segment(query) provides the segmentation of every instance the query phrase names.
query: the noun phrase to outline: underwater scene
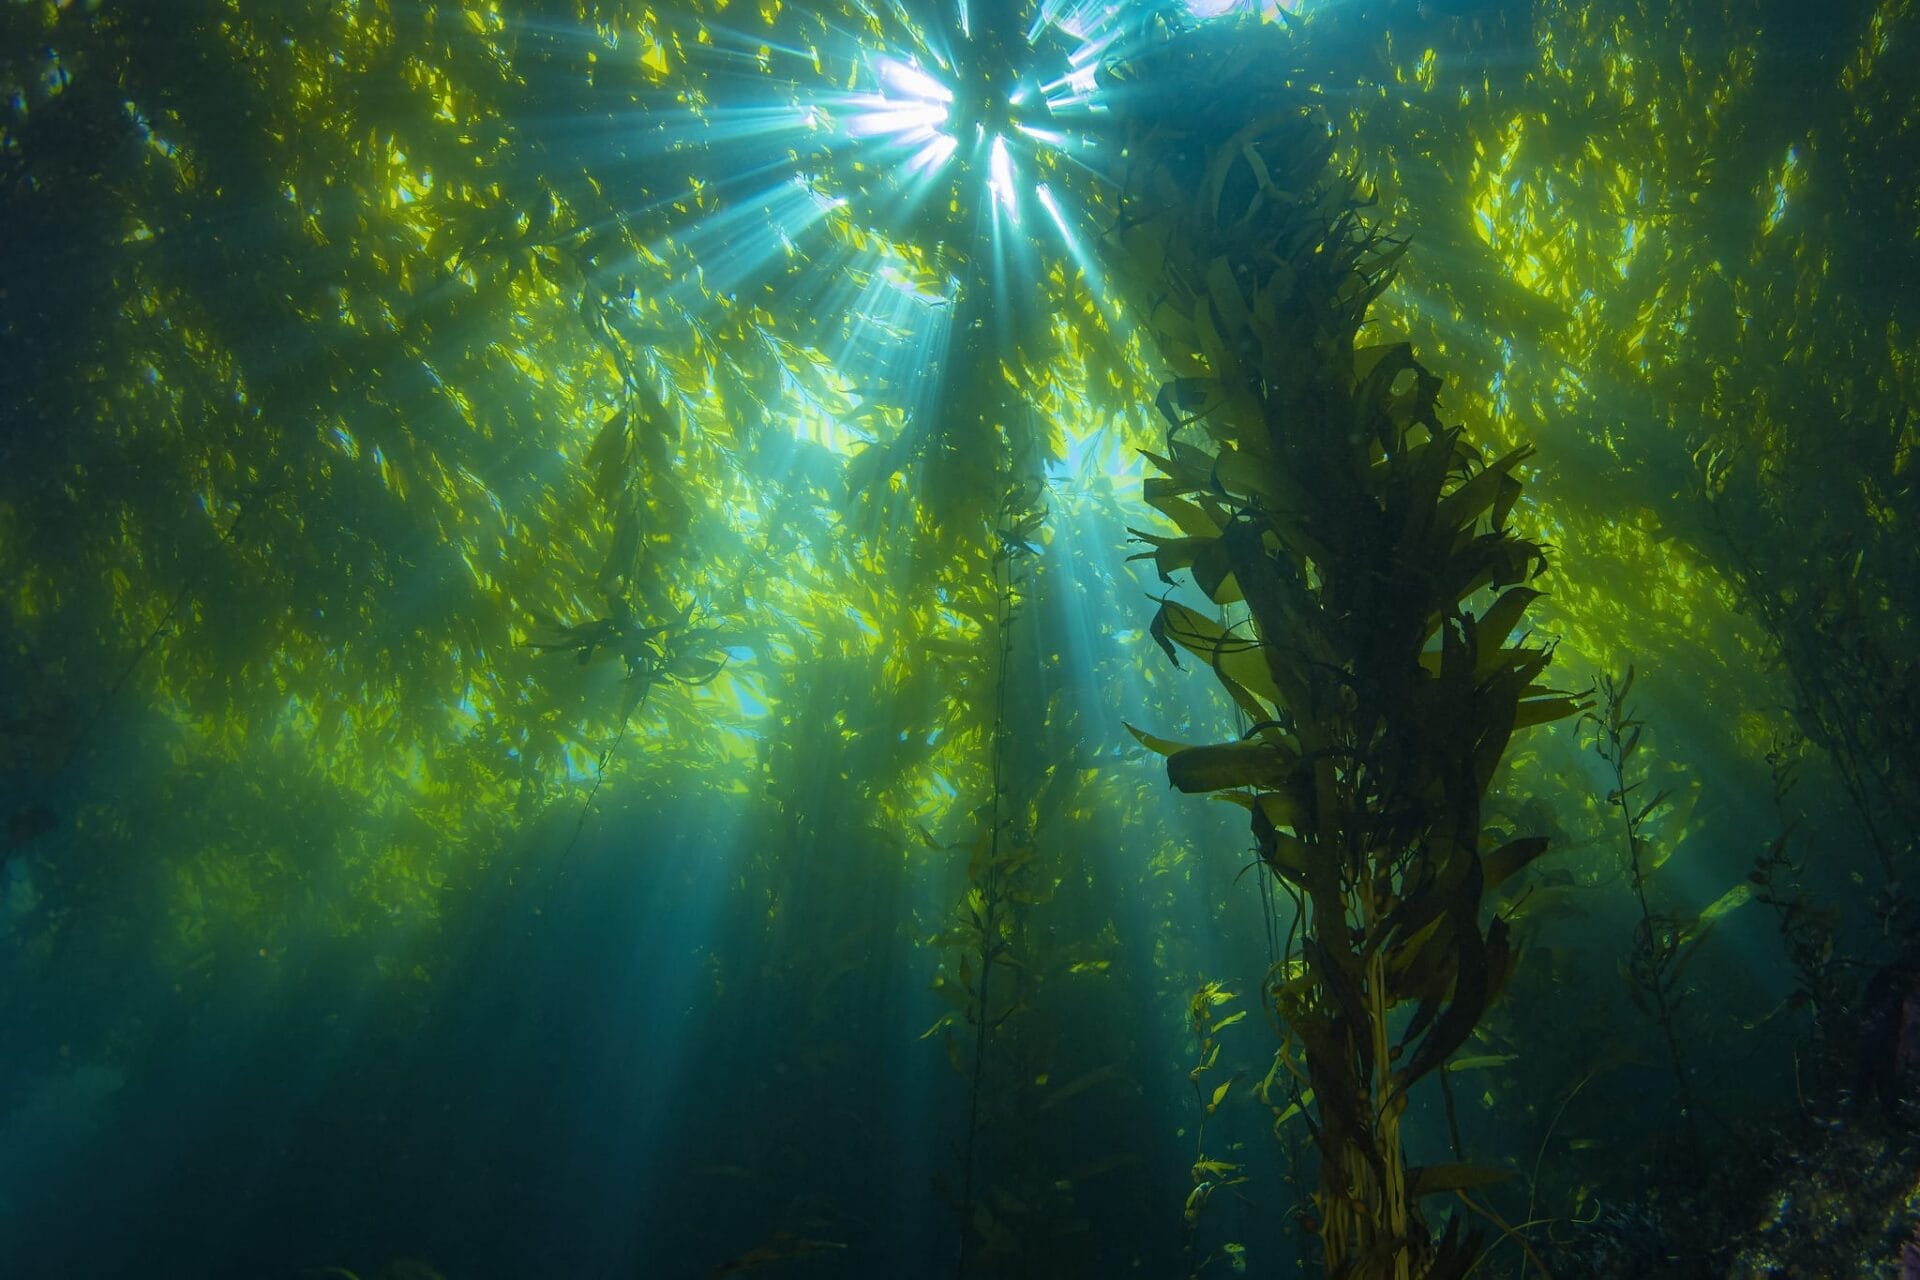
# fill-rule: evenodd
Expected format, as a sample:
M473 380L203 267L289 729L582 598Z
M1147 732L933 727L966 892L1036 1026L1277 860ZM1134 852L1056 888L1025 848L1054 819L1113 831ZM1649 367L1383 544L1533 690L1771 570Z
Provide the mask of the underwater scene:
M0 49L0 1280L572 1280L1188 1278L1920 1277L1920 5L1868 0L4 0Z

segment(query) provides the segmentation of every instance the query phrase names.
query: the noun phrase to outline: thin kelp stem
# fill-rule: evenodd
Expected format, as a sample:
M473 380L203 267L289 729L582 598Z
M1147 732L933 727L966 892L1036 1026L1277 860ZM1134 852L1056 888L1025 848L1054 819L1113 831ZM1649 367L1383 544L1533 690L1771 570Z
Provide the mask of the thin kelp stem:
M1636 809L1634 794L1645 780L1628 781L1628 762L1639 745L1644 724L1632 716L1625 702L1634 678L1632 667L1617 682L1610 674L1601 678L1602 713L1586 717L1597 726L1596 749L1609 766L1615 784L1607 799L1619 812L1627 845L1631 883L1640 919L1628 978L1649 1001L1666 1045L1691 1153L1698 1159L1698 1131L1688 1068L1679 1041L1676 1020L1678 998L1675 990L1681 963L1698 936L1689 938L1682 922L1652 910L1647 889L1651 869L1644 863L1648 843L1642 832L1645 821L1665 804L1668 792L1662 791Z
M1003 558L996 562L997 627L998 631L995 707L991 733L988 862L983 888L984 904L980 951L980 967L967 1123L964 1143L960 1214L960 1246L955 1275L964 1275L970 1259L975 1166L982 1087L985 1074L989 1030L991 977L997 949L994 944L999 924L998 866L1000 846L1004 724L1011 645L1011 570L1009 561Z
M981 1112L990 1038L994 1027L991 984L996 962L1006 945L1001 937L1007 903L1003 855L1007 709L1017 595L1014 560L1025 545L1019 534L1021 525L1015 497L1009 493L996 538L999 544L992 557L996 604L995 687L993 716L989 733L990 796L986 807L989 826L985 839L985 868L976 887L981 899L977 914L979 971L972 1009L974 1030L959 1204L959 1245L955 1276L964 1275L971 1262Z
M1525 1218L1515 1231L1523 1231L1540 1222L1552 1219L1536 1220L1534 1214L1538 1193L1541 1170L1548 1146L1567 1108L1597 1073L1598 1068L1590 1068L1559 1102L1538 1146L1529 1181L1529 1192ZM1522 1236L1519 1240L1530 1259L1533 1255ZM1522 1276L1525 1269L1523 1264L1521 1271Z
M563 862L569 857L580 839L584 826L607 775L608 769L619 748L623 743L631 722L630 717L623 717L619 730L614 740L602 752L598 759L595 780L581 806L569 839L560 854ZM636 713L645 707L645 694L634 708Z
M1189 1031L1195 1042L1195 1062L1188 1075L1199 1114L1194 1127L1194 1154L1190 1172L1192 1185L1183 1209L1184 1236L1183 1251L1190 1280L1219 1260L1237 1264L1244 1261L1244 1247L1236 1243L1223 1244L1200 1256L1196 1245L1201 1218L1217 1193L1249 1182L1242 1164L1208 1155L1207 1133L1210 1122L1242 1075L1233 1071L1223 1083L1211 1084L1205 1077L1218 1071L1222 1045L1217 1033L1247 1018L1244 1010L1217 1017L1216 1011L1237 998L1217 981L1201 982L1189 1000Z

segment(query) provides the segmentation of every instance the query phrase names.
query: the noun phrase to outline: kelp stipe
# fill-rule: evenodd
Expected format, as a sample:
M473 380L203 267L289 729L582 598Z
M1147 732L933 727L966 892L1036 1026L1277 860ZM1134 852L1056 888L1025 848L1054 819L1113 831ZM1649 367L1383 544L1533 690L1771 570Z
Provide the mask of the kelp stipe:
M1795 1048L1795 1094L1803 1112L1832 1109L1831 1088L1819 1088L1825 1080L1844 1078L1843 1055L1836 1052L1848 1037L1845 1022L1851 987L1843 977L1835 939L1844 917L1831 906L1820 902L1809 892L1807 858L1794 859L1794 846L1801 841L1800 821L1788 810L1788 798L1797 785L1800 763L1807 744L1803 736L1792 733L1775 738L1767 754L1773 803L1779 818L1779 831L1755 859L1746 879L1755 886L1754 898L1774 912L1777 936L1797 982L1781 1008L1804 1010L1809 1021ZM1814 1094L1810 1096L1805 1070L1810 1064Z
M1636 1006L1658 1024L1667 1050L1691 1158L1697 1163L1701 1155L1690 1071L1680 1041L1677 1016L1684 992L1680 979L1708 929L1697 916L1689 918L1652 910L1647 885L1655 863L1643 826L1667 805L1669 792L1661 790L1649 798L1636 795L1646 780L1644 774L1629 779L1630 766L1645 728L1626 703L1636 674L1631 666L1621 678L1601 677L1599 710L1583 714L1582 723L1591 729L1594 751L1606 762L1613 783L1605 802L1619 814L1623 830L1629 880L1639 914L1628 959L1620 968Z
M993 710L988 726L989 798L976 812L983 824L976 838L954 848L967 853L966 888L953 925L930 941L950 953L933 987L952 1006L921 1038L941 1033L951 1065L968 1081L965 1125L959 1151L960 1181L954 1198L959 1223L955 1276L966 1276L986 1257L1019 1251L1018 1233L981 1193L985 1185L981 1139L996 1088L1017 1094L1018 1084L996 1085L991 1059L1004 1029L1026 1007L1013 982L1029 960L1021 954L1020 910L1039 901L1032 841L1011 794L1008 756L1008 692L1015 623L1019 616L1036 539L1047 514L1037 486L1015 484L1004 496L989 558L993 576Z
M1196 1056L1188 1075L1198 1113L1194 1123L1194 1157L1190 1170L1192 1185L1183 1206L1183 1255L1190 1280L1194 1280L1217 1261L1243 1270L1244 1245L1228 1241L1200 1255L1197 1234L1203 1216L1216 1193L1249 1182L1244 1165L1208 1155L1207 1124L1223 1105L1241 1073L1233 1073L1217 1083L1208 1078L1220 1072L1221 1047L1218 1032L1247 1018L1246 1009L1216 1017L1216 1010L1237 998L1217 980L1200 983L1188 1001L1188 1028Z
M1479 923L1486 892L1545 851L1545 838L1513 838L1483 854L1482 798L1515 730L1577 713L1580 699L1538 683L1551 649L1526 643L1522 626L1544 550L1509 527L1526 447L1488 460L1436 414L1440 383L1403 344L1356 348L1357 331L1407 245L1369 229L1350 190L1328 183L1328 128L1284 80L1285 47L1242 27L1203 57L1191 40L1174 40L1113 74L1152 91L1152 104L1130 122L1120 239L1139 288L1152 289L1150 326L1175 374L1157 398L1169 430L1144 496L1180 529L1178 538L1141 533L1163 578L1185 570L1213 603L1245 613L1226 626L1167 597L1152 620L1152 636L1176 663L1182 650L1202 659L1252 724L1236 741L1191 747L1137 734L1164 755L1173 786L1245 805L1264 865L1302 908L1295 963L1278 967L1269 994L1284 1031L1285 1068L1298 1076L1320 1154L1317 1221L1327 1275L1362 1280L1442 1280L1467 1274L1481 1248L1457 1217L1431 1233L1418 1199L1481 1184L1490 1175L1461 1165L1410 1168L1399 1131L1408 1092L1468 1040L1513 962L1504 920ZM1213 85L1267 84L1260 101L1223 103ZM1413 1006L1397 1037L1388 1027L1400 1005ZM1255 121L1223 137L1217 121Z

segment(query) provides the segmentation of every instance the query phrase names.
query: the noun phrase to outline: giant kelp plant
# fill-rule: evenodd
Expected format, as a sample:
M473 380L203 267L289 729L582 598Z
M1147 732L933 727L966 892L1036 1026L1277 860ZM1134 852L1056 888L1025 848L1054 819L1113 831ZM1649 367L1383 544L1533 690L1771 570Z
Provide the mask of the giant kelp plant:
M1231 59L1180 46L1119 69L1167 94L1131 131L1122 235L1144 288L1157 289L1148 315L1176 376L1158 396L1169 431L1146 500L1181 528L1178 539L1145 535L1162 576L1188 570L1213 605L1244 614L1224 624L1170 598L1162 600L1152 633L1177 663L1177 645L1205 661L1247 719L1237 740L1187 748L1150 738L1180 791L1224 794L1249 808L1261 860L1299 906L1299 948L1276 967L1269 993L1288 1040L1281 1052L1311 1098L1321 1161L1317 1230L1331 1277L1462 1276L1475 1261L1478 1243L1454 1221L1437 1240L1425 1227L1418 1198L1474 1185L1472 1170L1408 1167L1400 1124L1409 1091L1469 1039L1513 961L1504 920L1482 924L1484 895L1545 850L1544 837L1501 840L1483 822L1483 800L1514 730L1574 714L1578 701L1539 682L1552 650L1526 641L1524 621L1544 552L1510 526L1525 448L1489 460L1437 416L1440 385L1404 344L1357 346L1357 335L1406 246L1367 226L1350 191L1327 179L1328 135L1312 106L1277 93L1255 102L1254 122L1222 134L1223 106L1201 90L1222 61L1273 65L1276 51L1242 45Z

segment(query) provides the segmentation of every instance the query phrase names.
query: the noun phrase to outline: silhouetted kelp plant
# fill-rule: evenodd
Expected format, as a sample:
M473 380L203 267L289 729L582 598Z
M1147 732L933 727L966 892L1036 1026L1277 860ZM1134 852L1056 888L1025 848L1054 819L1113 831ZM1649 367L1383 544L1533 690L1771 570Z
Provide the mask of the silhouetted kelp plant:
M952 1066L967 1082L966 1115L961 1138L959 1181L955 1196L959 1225L957 1276L1019 1252L1019 1237L1009 1208L1027 1203L1003 1191L997 1198L980 1195L983 1186L1001 1187L1015 1175L1008 1167L989 1180L982 1157L982 1130L994 1113L1002 1126L1015 1121L1035 1064L1025 1060L1011 1023L1033 1012L1026 988L1038 977L1029 968L1035 961L1020 917L1047 896L1024 806L1015 802L1017 787L1008 759L1010 726L1008 704L1015 625L1021 613L1035 537L1047 514L1032 486L1010 488L998 519L990 562L994 583L992 710L988 728L989 796L976 813L981 830L957 849L966 855L966 888L953 925L931 941L954 957L935 978L934 989L955 1008L939 1017L922 1037L940 1035Z
M1463 1277L1480 1255L1480 1234L1453 1216L1437 1234L1427 1226L1422 1197L1466 1193L1502 1175L1463 1164L1409 1168L1399 1126L1409 1092L1468 1041L1513 963L1506 921L1480 922L1486 894L1546 851L1546 839L1488 830L1481 806L1513 732L1578 713L1580 698L1540 683L1552 648L1528 643L1523 623L1545 552L1510 526L1526 447L1489 459L1437 416L1440 384L1404 344L1360 346L1356 336L1407 246L1368 226L1352 193L1329 175L1329 133L1311 104L1273 92L1231 114L1205 88L1218 69L1179 49L1119 69L1162 95L1162 110L1132 123L1121 236L1141 290L1152 291L1148 322L1176 376L1158 395L1168 438L1144 497L1182 530L1176 539L1143 534L1162 577L1186 570L1225 620L1164 598L1150 631L1175 664L1182 649L1205 662L1249 723L1233 742L1186 747L1143 733L1181 792L1215 794L1247 807L1262 864L1299 908L1295 939L1266 989L1282 1028L1281 1058L1313 1129L1321 1160L1314 1227L1330 1277Z

